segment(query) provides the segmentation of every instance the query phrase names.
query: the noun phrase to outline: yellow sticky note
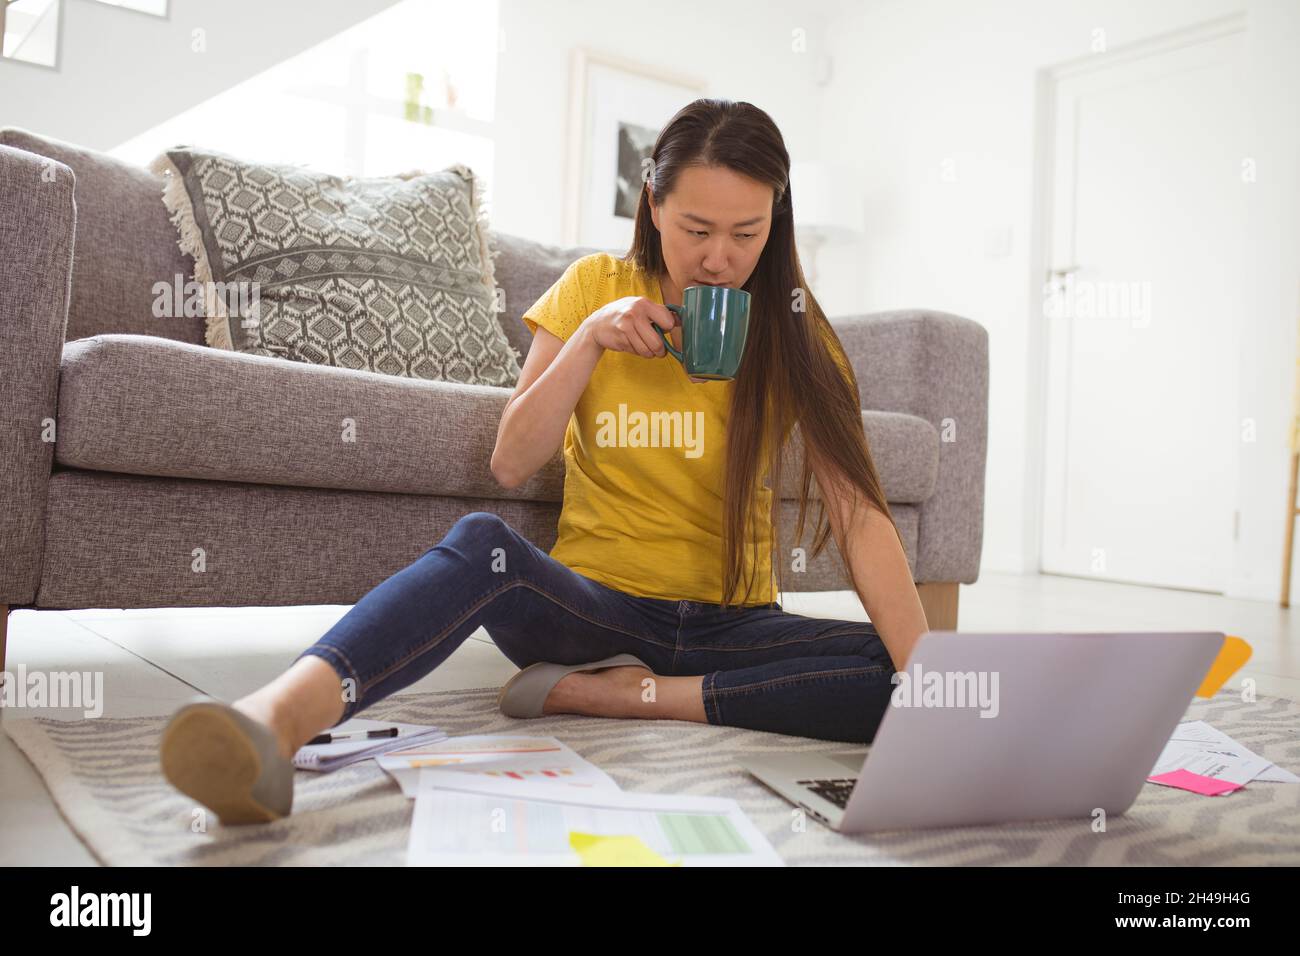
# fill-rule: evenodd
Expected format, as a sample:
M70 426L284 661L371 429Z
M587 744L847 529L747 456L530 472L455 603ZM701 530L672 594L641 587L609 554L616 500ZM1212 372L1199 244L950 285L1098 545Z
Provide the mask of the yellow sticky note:
M646 845L640 837L633 835L612 836L570 831L569 840L572 848L579 853L584 866L681 866L680 862L670 863Z
M1224 643L1216 659L1212 665L1197 692L1198 697L1212 697L1222 686L1252 655L1252 647L1243 638L1226 634Z

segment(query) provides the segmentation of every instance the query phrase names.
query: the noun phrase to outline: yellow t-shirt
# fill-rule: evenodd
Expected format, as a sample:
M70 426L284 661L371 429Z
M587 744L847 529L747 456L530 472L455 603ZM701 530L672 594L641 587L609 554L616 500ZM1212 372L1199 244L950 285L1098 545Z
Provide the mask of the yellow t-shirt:
M722 603L722 542L727 422L734 383L730 381L693 382L672 354L649 360L633 353L609 350L602 355L570 419L563 445L566 474L558 537L549 555L577 573L635 596ZM579 258L521 318L534 335L539 325L566 342L586 318L607 303L626 296L643 296L664 304L657 279L610 254L598 253ZM742 549L744 572L733 600L754 606L778 600L769 557L771 491L763 478L753 499L753 528ZM745 599L745 584L757 564L752 593Z

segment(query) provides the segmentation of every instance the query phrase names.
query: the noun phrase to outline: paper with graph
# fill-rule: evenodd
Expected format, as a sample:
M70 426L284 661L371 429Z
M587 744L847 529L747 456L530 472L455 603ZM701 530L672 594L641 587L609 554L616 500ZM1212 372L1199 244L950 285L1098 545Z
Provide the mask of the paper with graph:
M513 735L462 735L387 753L375 758L379 765L395 779L408 799L416 797L418 777L421 769L428 769L437 774L456 776L470 775L487 779L504 779L536 783L549 789L555 788L580 791L621 789L611 777L554 737Z
M514 865L583 865L593 858L577 850L571 834L637 838L650 851L668 863L686 866L784 866L782 859L733 799L639 793L600 789L584 792L502 777L436 774L422 769L418 781L407 859L408 865L491 866Z

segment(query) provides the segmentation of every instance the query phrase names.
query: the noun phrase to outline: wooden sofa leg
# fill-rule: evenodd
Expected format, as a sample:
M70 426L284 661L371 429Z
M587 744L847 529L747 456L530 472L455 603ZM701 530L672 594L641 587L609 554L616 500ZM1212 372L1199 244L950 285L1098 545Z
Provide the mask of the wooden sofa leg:
M10 609L8 605L0 605L0 686L2 686L5 679L7 631L8 623L8 618Z
M957 630L958 608L958 582L931 583L917 584L917 589L930 630Z

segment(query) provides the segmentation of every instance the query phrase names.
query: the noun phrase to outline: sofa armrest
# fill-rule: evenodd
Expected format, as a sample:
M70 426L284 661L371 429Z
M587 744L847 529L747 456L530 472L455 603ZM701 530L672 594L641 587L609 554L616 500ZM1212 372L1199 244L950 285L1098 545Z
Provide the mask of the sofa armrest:
M901 412L929 421L940 435L938 478L933 496L920 504L915 580L919 583L946 582L974 583L978 577L983 539L983 517L986 463L989 367L987 330L975 320L932 310L901 310L830 319L856 373L862 409Z
M0 144L0 418L0 502L0 542L0 604L20 605L34 602L42 563L47 492L52 467L59 367L67 320L75 228L74 175L67 165Z

